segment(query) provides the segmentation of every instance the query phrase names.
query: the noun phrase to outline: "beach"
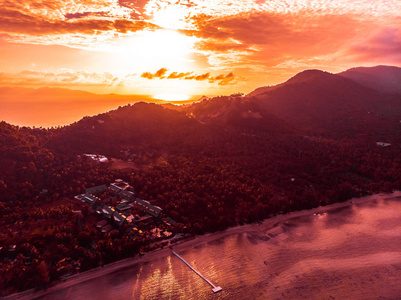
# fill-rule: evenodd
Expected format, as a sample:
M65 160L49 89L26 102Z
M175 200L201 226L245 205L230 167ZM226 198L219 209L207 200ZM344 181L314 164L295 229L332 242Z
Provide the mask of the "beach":
M337 258L339 257L313 257L291 261L288 257L282 262L266 250L266 243L273 245L286 241L281 239L288 238L282 233L287 230L291 233L291 223L295 220L299 220L313 216L320 216L330 212L335 213L345 208L362 206L372 201L401 198L401 192L397 191L391 194L380 194L351 200L309 210L298 211L276 216L260 223L250 224L230 228L226 230L205 235L177 244L172 248L178 253L183 254L211 274L211 281L224 288L222 279L218 276L218 271L211 272L206 265L200 264L199 259L192 257L192 252L201 251L205 252L204 256L214 256L207 252L208 246L217 247L221 244L230 244L232 240L244 242L240 239L245 239L244 249L250 245L256 245L250 252L255 251L260 257L261 262L266 261L273 266L274 271L261 269L253 269L248 271L256 279L246 284L258 285L257 276L268 277L268 285L255 289L249 293L255 299L262 298L267 294L277 298L302 298L312 294L311 282L318 287L327 286L327 290L318 295L329 298L333 293L326 292L336 288L335 284L329 284L338 278L343 280L343 292L348 293L351 289L356 297L362 299L372 285L372 277L368 274L375 274L377 280L387 280L389 290L393 289L392 296L401 296L397 283L401 276L401 253L394 251L375 253L368 252L361 256ZM45 290L32 290L8 296L3 299L49 299L60 292L82 285L86 282L94 282L99 279L142 266L147 266L157 260L162 266L165 260L171 260L171 249L165 248L148 253L144 255L116 262L111 264L69 277L63 282L54 283ZM321 251L321 249L313 249L313 245L306 244L297 240L299 250L304 246L309 250ZM344 277L345 272L353 278L360 278L357 285L352 279L348 285ZM199 281L199 288L206 293L210 289ZM224 292L214 296L223 299L231 296ZM300 273L304 265L308 265L308 272ZM382 265L383 255L390 264ZM388 278L379 279L382 274L390 274ZM280 245L281 249L289 250L288 246ZM180 266L180 272L186 272L186 270ZM329 241L330 246L337 241ZM68 299L68 294L64 294L64 299ZM175 265L179 266L178 262L174 261ZM275 262L271 264L269 258ZM255 293L262 291L261 295ZM336 268L339 264L342 268ZM237 288L241 291L241 285ZM297 256L293 253L292 258ZM358 264L358 268L353 267ZM266 282L264 278L261 282Z

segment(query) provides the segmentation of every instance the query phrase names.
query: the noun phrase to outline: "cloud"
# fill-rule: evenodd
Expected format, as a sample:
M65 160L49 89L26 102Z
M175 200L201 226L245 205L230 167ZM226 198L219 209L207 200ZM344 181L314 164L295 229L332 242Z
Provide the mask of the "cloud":
M108 13L106 12L84 12L82 13L68 13L64 16L68 19L79 19L91 16L97 16L104 17L108 16Z
M201 81L206 80L210 78L210 73L206 73L204 74L188 76L184 77L185 80L194 80Z
M305 10L300 13L281 13L273 11L263 11L241 12L235 15L219 16L200 14L191 17L193 28L189 30L182 30L181 33L199 38L196 46L196 50L207 57L209 65L217 69L236 69L240 68L249 72L263 67L267 69L281 65L287 61L300 62L314 61L314 65L332 65L345 63L345 61L338 61L334 62L334 58L365 36L381 27L396 27L400 22L393 18L381 19L351 14L327 14ZM386 36L387 40L393 38L391 47L394 49L394 56L398 52L396 36L393 32L393 37ZM376 55L380 55L380 47L377 47ZM386 46L390 45L388 40Z
M236 83L236 76L231 72L226 75L219 75L214 78L211 78L211 80L212 82L217 81L219 85L225 85L232 84Z
M361 62L366 61L382 63L401 63L401 30L400 28L401 24L396 28L387 28L383 29L374 35L370 37L351 46L345 55L350 57L354 61L359 61Z
M168 79L181 79L188 76L192 74L194 72L185 72L187 73L182 72L180 73L176 72L172 72L167 78Z
M140 16L144 13L146 4L150 1L148 0L118 0L118 4L122 7L128 8L132 10L132 14L136 16Z
M80 49L73 55L80 55L81 61L72 55L65 59L54 59L55 64L76 68L77 61L93 66L94 70L110 70L110 61L114 67L120 62L128 62L131 49L145 47L145 43L138 43L139 31L155 31L162 28L174 30L191 37L191 44L183 52L188 58L174 50L172 56L179 57L181 64L169 64L158 60L150 50L143 55L134 55L142 58L145 65L137 68L137 78L175 80L183 80L211 83L222 86L245 82L242 78L247 77L247 84L264 84L268 81L279 82L275 78L285 78L303 69L318 67L329 71L336 66L341 69L358 64L378 63L401 64L400 52L401 1L393 0L372 1L368 0L353 1L345 0L328 1L320 0L120 0L90 0L70 1L48 0L2 0L0 11L0 43L14 47L11 42L22 44L61 45ZM54 69L50 62L28 51L18 57L8 49L17 67L5 63L7 58L0 59L5 71L20 70L28 66L42 70L49 68ZM81 78L91 84L93 77L82 74L69 75L65 74L50 82L75 82ZM22 82L40 80L42 75L20 74ZM155 71L154 66L165 66L171 69L185 70L183 72ZM186 72L190 66L205 71ZM91 49L91 55L85 54L85 49ZM110 58L95 61L94 57ZM119 51L124 54L116 55Z
M121 19L110 20L106 19L84 19L85 16L91 15L91 13L85 14L71 14L69 19L65 20L47 20L40 17L29 15L16 11L4 9L0 9L0 30L3 32L33 35L52 34L82 33L87 34L94 34L99 31L114 31L122 33L140 31L146 29L155 29L159 27L147 21L136 21Z
M209 72L202 74L193 74L193 72L171 72L167 77L166 75L168 70L166 68L162 68L155 72L156 73L146 72L142 73L140 77L151 80L154 79L177 79L201 81L207 81L210 83L218 82L219 85L225 85L232 84L236 83L237 79L235 75L231 72L226 75L222 74L212 77Z
M162 68L160 69L155 73L155 77L162 78L166 77L164 75L166 74L167 70L166 68Z
M153 74L149 72L146 72L142 73L141 77L144 78L148 79L152 79L154 78L154 74Z
M162 68L160 69L154 73L146 72L142 73L141 77L144 78L149 79L153 79L157 78L161 79L165 78L165 75L168 70L166 68Z
M43 72L30 70L26 70L16 73L6 73L4 72L0 73L0 86L27 86L31 87L50 86L60 86L64 87L77 86L115 86L121 84L121 79L118 77L106 72L104 73L89 72L83 71L74 71L66 69L61 69L55 72Z
M119 20L115 20L113 26L118 32L122 33L126 33L129 31L133 32L140 31L147 29L155 30L155 29L159 28L159 27L151 23L144 21L139 21Z
M68 19L77 19L86 17L91 15L94 13L89 12L85 12L83 13L68 13L64 16Z

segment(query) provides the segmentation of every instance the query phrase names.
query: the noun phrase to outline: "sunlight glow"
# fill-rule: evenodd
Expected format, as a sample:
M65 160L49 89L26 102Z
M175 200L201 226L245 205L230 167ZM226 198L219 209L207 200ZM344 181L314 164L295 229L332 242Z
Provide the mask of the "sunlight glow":
M173 29L184 28L188 27L188 22L184 19L188 16L188 11L184 7L180 6L175 6L169 5L161 9L153 12L152 20L155 24L165 28L169 28Z
M153 98L158 100L173 101L185 101L190 99L190 96L183 94L158 94L153 97Z
M174 30L164 30L146 31L138 33L133 36L125 38L119 42L115 51L118 56L117 59L124 64L126 68L130 68L130 71L151 72L155 71L162 67L167 68L183 70L193 69L192 62L190 59L190 54L193 53L193 49L196 38L183 35Z

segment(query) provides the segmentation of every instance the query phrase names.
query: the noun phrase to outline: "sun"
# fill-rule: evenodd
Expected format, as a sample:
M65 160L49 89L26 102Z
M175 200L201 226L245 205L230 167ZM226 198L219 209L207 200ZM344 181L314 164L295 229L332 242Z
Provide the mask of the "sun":
M165 29L160 29L155 31L144 31L136 33L134 36L126 37L119 41L116 50L119 60L124 62L125 67L130 69L129 71L151 72L159 69L162 67L177 70L187 71L193 68L194 63L191 59L191 55L194 51L194 46L196 38L181 34L175 30Z

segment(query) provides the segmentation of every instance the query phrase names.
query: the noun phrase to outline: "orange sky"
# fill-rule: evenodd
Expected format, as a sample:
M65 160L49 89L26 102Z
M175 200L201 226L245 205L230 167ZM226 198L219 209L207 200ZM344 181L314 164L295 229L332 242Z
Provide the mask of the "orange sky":
M167 99L182 99L195 95L214 95L241 92L247 93L260 86L278 83L304 69L316 68L332 72L339 72L351 67L383 64L401 66L401 1L397 0L225 0L148 0L0 0L0 86L48 87L59 87L83 90L98 93L145 94Z

